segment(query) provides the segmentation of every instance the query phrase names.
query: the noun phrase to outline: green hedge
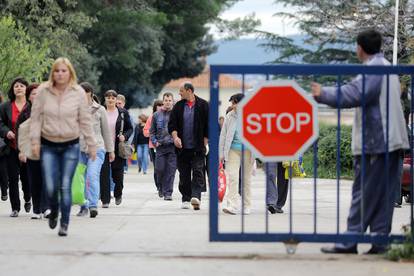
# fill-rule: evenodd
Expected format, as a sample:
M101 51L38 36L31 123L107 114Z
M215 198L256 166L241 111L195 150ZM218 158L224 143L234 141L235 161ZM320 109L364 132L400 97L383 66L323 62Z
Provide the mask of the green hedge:
M318 144L318 178L336 178L337 142L337 125L332 125L320 124ZM341 178L352 179L353 177L353 159L351 147L352 126L341 126L340 147L341 161L340 174ZM313 177L313 165L314 161L313 152L313 146L304 154L303 161L304 159L304 166L307 177Z

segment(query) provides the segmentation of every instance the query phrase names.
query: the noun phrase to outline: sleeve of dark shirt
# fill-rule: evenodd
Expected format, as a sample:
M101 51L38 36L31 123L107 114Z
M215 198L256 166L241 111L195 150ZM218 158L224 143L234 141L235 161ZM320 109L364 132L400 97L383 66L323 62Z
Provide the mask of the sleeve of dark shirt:
M209 105L206 101L205 106L205 114L206 118L205 116L204 128L204 132L203 134L205 138L208 138L208 134L209 124L208 125L209 119Z
M124 119L124 132L125 140L128 141L133 132L133 128L131 122L129 114L126 110L125 112Z

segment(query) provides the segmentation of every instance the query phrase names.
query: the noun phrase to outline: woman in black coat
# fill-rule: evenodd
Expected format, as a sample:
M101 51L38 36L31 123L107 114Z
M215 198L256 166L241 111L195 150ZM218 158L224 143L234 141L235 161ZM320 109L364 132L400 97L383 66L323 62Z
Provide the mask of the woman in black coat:
M7 146L8 153L6 158L9 190L11 207L12 209L11 217L18 217L19 212L20 210L19 183L19 176L22 183L25 203L24 206L26 212L30 212L31 208L31 192L27 177L26 164L20 162L18 155L17 142L17 120L21 112L25 109L27 104L26 95L26 90L28 83L24 78L16 78L12 83L8 92L9 101L3 103L0 107L0 138L3 138Z
M101 199L103 208L108 208L110 201L110 173L112 174L112 178L115 184L114 194L116 206L122 203L122 198L124 175L124 167L126 163L126 159L121 158L119 155L119 141L127 141L133 132L133 129L128 111L122 108L116 107L116 101L117 93L113 90L108 90L105 94L105 104L107 109L107 113L109 128L113 134L115 149L115 159L111 164L109 161L109 154L107 153L101 169L100 183ZM123 121L124 127L121 135L121 122Z

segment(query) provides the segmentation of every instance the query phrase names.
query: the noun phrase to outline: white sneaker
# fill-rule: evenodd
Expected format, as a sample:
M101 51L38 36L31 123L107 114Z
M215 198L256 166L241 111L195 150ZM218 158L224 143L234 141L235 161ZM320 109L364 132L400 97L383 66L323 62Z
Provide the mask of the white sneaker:
M200 200L197 198L193 197L192 199L191 197L191 205L192 205L194 210L200 210Z
M41 219L41 217L42 219L41 214L37 214L33 213L31 217L31 219Z
M181 209L190 209L191 205L190 207L190 202L186 201L184 201L183 203L182 201Z
M251 209L249 208L244 208L244 215L250 215L251 213Z
M222 209L224 213L228 214L235 215L238 213L238 210L234 208L230 207L225 207Z

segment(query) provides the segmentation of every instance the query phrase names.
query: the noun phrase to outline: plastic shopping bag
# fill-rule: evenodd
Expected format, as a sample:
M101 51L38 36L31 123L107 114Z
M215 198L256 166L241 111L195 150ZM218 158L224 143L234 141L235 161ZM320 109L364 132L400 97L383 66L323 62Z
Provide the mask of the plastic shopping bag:
M289 179L291 177L297 177L302 178L306 177L306 175L305 171L303 167L303 159L301 155L299 158L299 160L291 161L284 161L282 164L283 167L286 168L285 173L285 179ZM292 174L290 177L290 173L292 173ZM291 166L291 170L290 168Z
M218 196L219 202L222 202L226 191L226 177L222 162L221 164L220 162L219 168L218 185Z
M83 205L85 202L85 179L86 165L82 163L78 163L77 167L76 168L75 173L72 180L72 204L75 205Z

